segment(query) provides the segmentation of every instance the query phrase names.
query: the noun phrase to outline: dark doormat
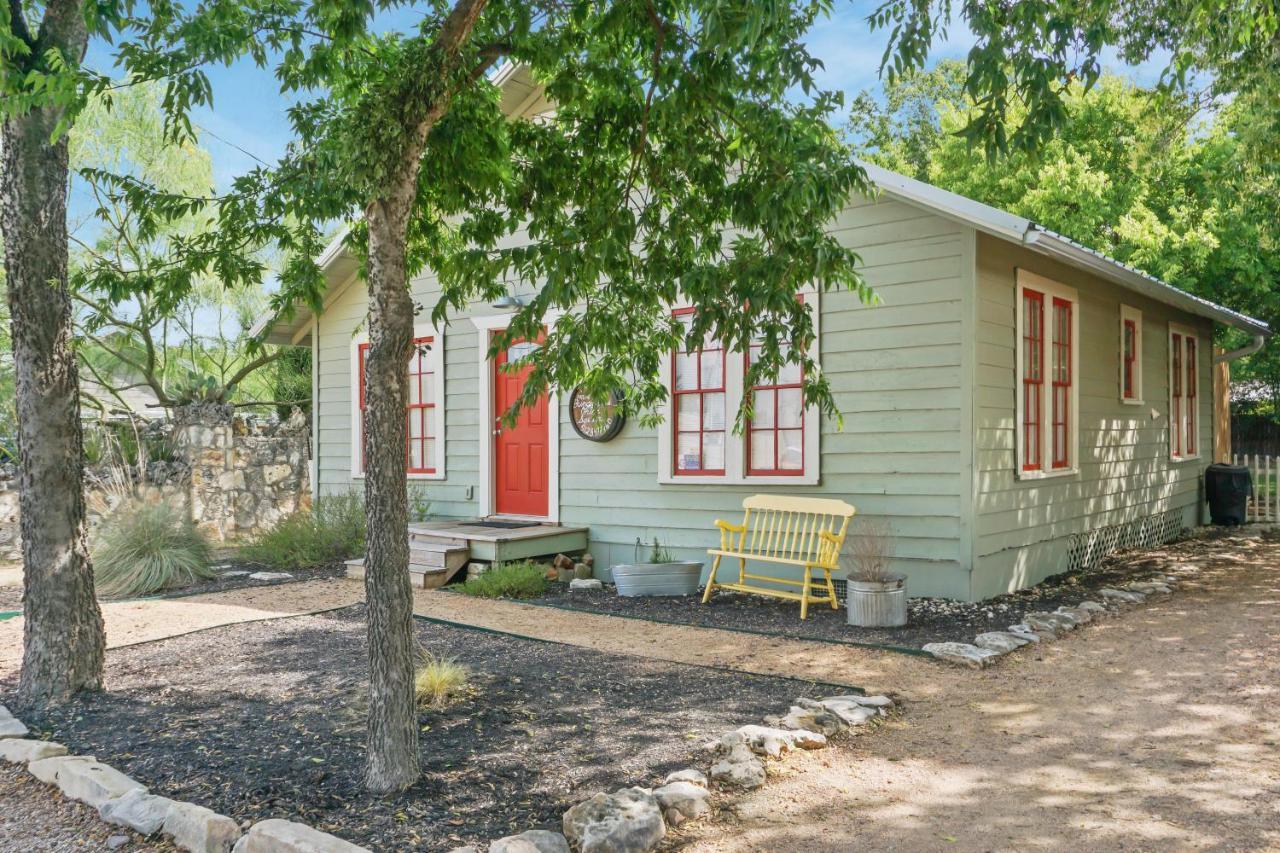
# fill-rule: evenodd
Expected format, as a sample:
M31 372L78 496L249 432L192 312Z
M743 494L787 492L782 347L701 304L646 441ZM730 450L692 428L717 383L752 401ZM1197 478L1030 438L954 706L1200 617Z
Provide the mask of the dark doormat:
M501 529L515 529L540 526L540 522L523 521L483 520L470 522L470 526L474 526Z

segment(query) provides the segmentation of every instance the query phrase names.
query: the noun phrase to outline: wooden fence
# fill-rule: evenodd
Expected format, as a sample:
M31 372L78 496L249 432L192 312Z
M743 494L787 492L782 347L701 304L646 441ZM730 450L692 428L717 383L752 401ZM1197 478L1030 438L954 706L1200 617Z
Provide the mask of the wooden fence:
M1232 464L1249 467L1252 481L1252 491L1246 510L1247 522L1280 522L1280 498L1277 487L1280 476L1280 457L1260 454L1233 454Z

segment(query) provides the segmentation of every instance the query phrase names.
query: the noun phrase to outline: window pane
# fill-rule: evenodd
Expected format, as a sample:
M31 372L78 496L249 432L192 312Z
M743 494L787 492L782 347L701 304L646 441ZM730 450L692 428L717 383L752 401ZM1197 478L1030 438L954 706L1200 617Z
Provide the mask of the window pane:
M754 391L753 396L753 414L752 423L754 427L766 428L773 427L775 418L775 400L777 392L766 390L764 391Z
M422 398L421 393L422 378L420 374L415 374L411 372L409 377L408 386L408 405L416 405L420 403Z
M409 444L409 467L413 469L420 469L424 467L423 460L423 443L418 440L411 440Z
M418 409L413 409L408 412L408 434L410 439L417 439L423 437L423 425L422 410Z
M424 447L423 468L435 468L436 439L428 439L423 442Z
M771 470L775 468L774 445L774 437L775 433L771 430L751 431L750 442L750 467L754 470Z
M423 409L424 436L439 436L439 431L436 422L436 409L433 407Z
M778 426L785 429L798 428L802 427L802 391L796 388L778 390Z
M777 381L778 384L797 384L801 382L801 368L799 364L789 363L781 367Z
M703 428L707 430L723 430L725 426L725 394L721 392L701 395L703 399Z
M677 470L697 470L701 467L700 462L700 435L696 433L682 433L678 433Z
M697 388L697 354L676 353L675 380L677 390L685 390Z
M778 433L778 468L786 470L801 470L803 466L803 430L785 430Z
M704 468L708 470L721 470L725 467L724 462L725 457L724 450L725 437L723 432L711 432L703 434L703 454Z
M701 362L701 388L718 388L723 387L723 351L703 352Z
M700 414L699 407L700 395L694 394L685 394L677 396L679 411L677 428L683 431L698 430Z

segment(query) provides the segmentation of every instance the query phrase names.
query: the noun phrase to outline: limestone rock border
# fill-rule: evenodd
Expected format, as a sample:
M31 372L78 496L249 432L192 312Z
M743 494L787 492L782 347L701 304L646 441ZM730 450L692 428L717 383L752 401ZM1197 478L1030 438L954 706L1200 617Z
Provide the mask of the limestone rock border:
M535 830L489 842L456 847L449 853L559 853L573 849L582 853L646 853L659 845L667 830L710 813L713 788L721 794L743 793L765 785L768 761L781 762L794 751L826 748L829 736L841 734L888 715L896 705L891 697L843 694L816 700L800 696L784 715L766 717L765 725L745 724L702 746L712 763L707 773L692 767L666 774L660 786L650 788L638 786L624 787L612 793L600 792L568 809L562 818L562 833Z
M985 632L975 637L973 643L945 642L925 644L921 649L940 660L978 670L1023 647L1056 640L1060 636L1105 615L1119 612L1128 605L1141 604L1153 595L1172 593L1182 581L1199 573L1199 566L1183 562L1165 573L1154 574L1150 579L1130 582L1119 588L1104 587L1098 590L1100 601L1083 600L1074 607L1062 606L1055 611L1030 611L1024 614L1021 622L1009 626L1006 631Z
M243 833L238 822L199 805L151 794L147 787L91 756L69 755L63 744L27 738L28 730L6 707L0 704L0 761L22 765L35 779L58 788L64 796L97 809L104 822L125 827L144 837L165 834L178 848L195 853L372 853L365 848L303 824L277 819L260 820Z

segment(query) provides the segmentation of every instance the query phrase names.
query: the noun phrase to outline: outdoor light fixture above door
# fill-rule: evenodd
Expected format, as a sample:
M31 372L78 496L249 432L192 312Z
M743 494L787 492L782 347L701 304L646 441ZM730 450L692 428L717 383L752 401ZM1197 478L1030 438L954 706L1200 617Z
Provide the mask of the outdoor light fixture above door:
M529 298L525 296L512 293L508 291L492 303L492 307L502 310L516 310L528 304Z

